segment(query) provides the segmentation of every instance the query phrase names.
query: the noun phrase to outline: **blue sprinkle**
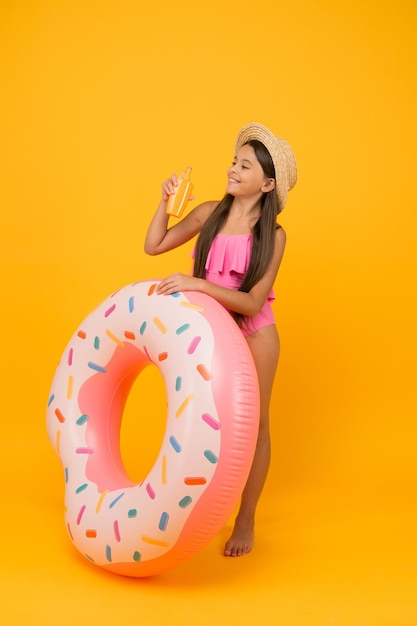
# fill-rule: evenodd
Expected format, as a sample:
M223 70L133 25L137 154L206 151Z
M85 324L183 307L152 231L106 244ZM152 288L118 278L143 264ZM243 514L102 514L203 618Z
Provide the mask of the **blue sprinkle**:
M181 508L185 508L191 504L192 500L193 499L189 496L186 496L180 500L179 503L178 503Z
M94 340L94 348L97 350L99 350L100 346L100 339L97 335Z
M175 389L177 391L179 391L181 388L182 382L182 378L183 377L179 376L176 378Z
M98 372L102 373L106 373L106 369L103 367L92 362L88 362L88 367Z
M133 559L135 562L139 562L141 559L141 553L137 551L136 550L133 554Z
M134 310L134 296L131 296L129 299L129 311L131 314Z
M173 448L177 453L181 452L182 448L181 446L174 436L169 437L169 441Z
M88 483L85 483L81 485L76 489L75 493L78 494L85 490L88 486Z
M218 462L218 457L210 450L206 450L204 451L204 455L209 461L209 462L214 464Z
M109 504L109 508L111 509L125 494L125 491L118 496Z
M184 324L178 328L176 330L176 334L178 335L184 332L190 328L190 324L189 323L185 323L187 324Z
M148 323L144 322L143 323L140 328L140 331L139 331L141 335L143 335L145 331L147 324Z
M175 298L176 298L180 296L181 294L181 292L175 292L170 295Z
M128 518L135 518L137 515L137 509L130 509L128 512Z
M53 401L55 397L54 394L52 394L49 399L48 403L48 407L50 406Z
M169 516L167 512L163 512L161 516L158 528L162 531L165 531L167 527L169 519Z
M66 467L64 471L65 475L65 481L66 485L68 483L69 475L68 468Z
M83 414L76 420L76 424L80 426L84 424L89 418L88 416L89 415Z
M108 545L106 545L106 557L107 561L112 562L111 549L112 548Z

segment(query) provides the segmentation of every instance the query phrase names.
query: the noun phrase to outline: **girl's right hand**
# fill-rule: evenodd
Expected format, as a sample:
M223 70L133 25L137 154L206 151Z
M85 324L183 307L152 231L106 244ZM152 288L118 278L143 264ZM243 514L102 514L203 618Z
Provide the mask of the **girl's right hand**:
M162 200L163 202L167 202L170 195L174 194L178 185L178 181L177 177L175 173L173 173L170 178L162 183Z

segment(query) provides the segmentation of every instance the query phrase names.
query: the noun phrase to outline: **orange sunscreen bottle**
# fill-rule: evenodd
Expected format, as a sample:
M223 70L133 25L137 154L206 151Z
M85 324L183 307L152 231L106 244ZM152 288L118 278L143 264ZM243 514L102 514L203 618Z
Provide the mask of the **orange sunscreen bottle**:
M178 184L174 194L170 195L168 201L166 211L167 214L180 218L189 199L192 193L193 185L190 179L192 167L187 167L178 179Z

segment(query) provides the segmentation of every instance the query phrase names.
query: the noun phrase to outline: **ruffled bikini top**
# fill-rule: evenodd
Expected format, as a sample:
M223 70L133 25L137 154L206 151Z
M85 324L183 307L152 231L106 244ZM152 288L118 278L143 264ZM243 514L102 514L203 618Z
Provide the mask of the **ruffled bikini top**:
M206 272L206 279L215 284L228 288L235 289L239 289L249 265L251 255L253 238L252 234L236 235L230 235L218 233L215 237L208 253L205 266ZM275 296L272 289L267 299L271 302L275 300ZM194 257L194 249L191 257Z

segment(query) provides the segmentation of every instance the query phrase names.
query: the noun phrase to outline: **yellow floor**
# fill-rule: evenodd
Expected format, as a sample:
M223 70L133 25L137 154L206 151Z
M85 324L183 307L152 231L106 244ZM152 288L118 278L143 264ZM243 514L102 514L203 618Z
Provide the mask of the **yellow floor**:
M7 441L1 455L5 466L2 470L3 497L1 523L2 548L0 582L2 624L36 626L76 624L128 625L177 624L204 625L281 624L287 626L415 626L417 622L417 577L416 510L370 493L368 499L355 500L352 491L337 494L323 487L312 488L309 492L285 494L269 480L259 509L256 549L245 558L229 559L221 556L221 549L230 529L229 524L212 543L187 562L172 570L148 579L130 579L110 574L90 564L73 549L64 529L61 500L62 494L61 469L45 437L40 433L39 440L25 443L20 440ZM26 458L25 467L17 459Z

